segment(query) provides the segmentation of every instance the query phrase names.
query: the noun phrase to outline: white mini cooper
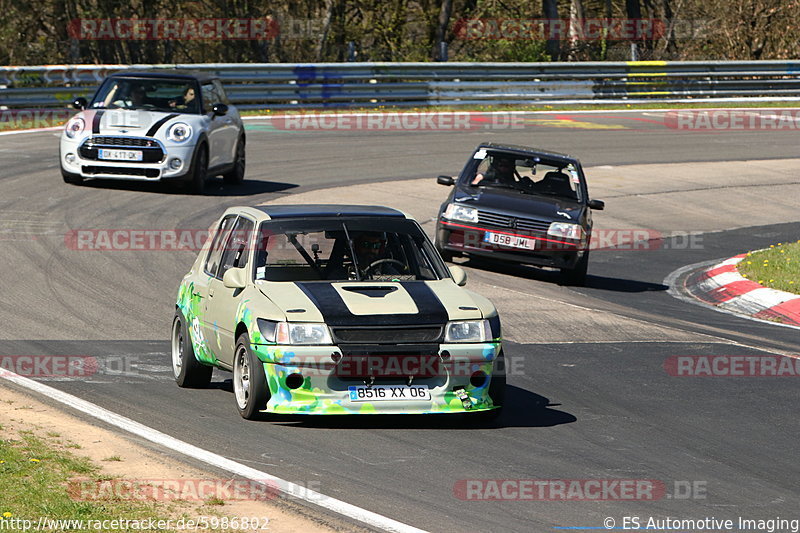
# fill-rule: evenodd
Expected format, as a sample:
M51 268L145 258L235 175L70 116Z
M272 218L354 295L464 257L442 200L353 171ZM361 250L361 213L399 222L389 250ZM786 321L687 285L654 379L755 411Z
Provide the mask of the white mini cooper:
M222 175L227 183L237 184L243 180L245 169L245 134L243 124L235 107L230 104L220 80L210 75L165 70L154 72L122 72L106 77L89 104L81 97L72 104L81 111L69 120L61 136L60 149L61 172L65 182L76 184L87 178L119 179L151 181L179 181L187 184L194 193L203 193L208 176Z

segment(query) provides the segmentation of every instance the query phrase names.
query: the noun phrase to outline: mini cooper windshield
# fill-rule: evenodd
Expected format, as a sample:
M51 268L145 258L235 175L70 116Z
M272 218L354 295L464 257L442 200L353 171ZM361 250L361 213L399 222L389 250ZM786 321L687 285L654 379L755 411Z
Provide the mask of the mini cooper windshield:
M470 187L483 187L511 189L521 193L557 197L574 201L581 201L580 173L573 165L543 160L538 157L526 157L507 153L482 150L476 153L470 162L462 179L464 184Z
M128 78L114 77L106 80L95 96L91 105L92 109L124 109L135 110L139 109L164 112L197 114L201 112L200 95L196 82L184 79L166 79Z
M300 221L269 221L261 225L255 256L255 279L270 281L337 281L356 280L393 281L436 280L448 277L443 263L433 247L418 225L406 219L389 220L365 217L346 220L336 219Z

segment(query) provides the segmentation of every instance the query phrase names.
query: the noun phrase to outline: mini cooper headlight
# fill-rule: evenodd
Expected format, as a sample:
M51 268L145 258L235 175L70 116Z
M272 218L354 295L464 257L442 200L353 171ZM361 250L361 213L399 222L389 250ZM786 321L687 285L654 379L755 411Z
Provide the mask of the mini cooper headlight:
M79 134L83 132L85 128L85 121L80 117L74 117L69 120L65 127L65 132L68 138L73 138Z
M268 341L283 345L331 345L332 341L329 329L326 324L318 323L301 323L275 322L262 319L258 319L258 323L259 329L263 337Z
M460 221L478 223L478 211L476 208L470 207L455 203L450 203L445 210L442 216L446 219Z
M181 122L177 122L169 127L167 137L171 141L180 143L185 141L192 137L192 128L188 124Z
M457 321L449 322L446 327L445 342L454 343L468 343L487 342L491 340L491 329L488 320L471 320L469 321Z
M579 240L583 238L584 234L583 228L578 224L559 222L554 222L550 224L547 234L551 236Z

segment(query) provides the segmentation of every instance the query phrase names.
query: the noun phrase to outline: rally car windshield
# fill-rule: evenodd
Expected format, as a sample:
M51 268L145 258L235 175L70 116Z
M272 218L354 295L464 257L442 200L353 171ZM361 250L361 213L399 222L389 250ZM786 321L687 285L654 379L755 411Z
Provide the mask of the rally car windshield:
M295 221L269 221L262 224L255 253L255 279L270 281L345 281L350 280L369 281L407 281L443 279L448 276L444 265L427 238L417 224L407 219L361 217L346 220L334 219Z
M121 109L158 111L174 113L184 113L197 114L201 112L200 93L196 82L182 79L109 78L104 83L95 96L90 107L94 109Z
M577 201L581 199L581 179L579 171L574 165L555 161L546 161L536 157L510 154L501 152L492 152L483 150L476 153L468 165L462 178L462 182L466 187L483 188L499 188L513 190L522 194L552 196Z

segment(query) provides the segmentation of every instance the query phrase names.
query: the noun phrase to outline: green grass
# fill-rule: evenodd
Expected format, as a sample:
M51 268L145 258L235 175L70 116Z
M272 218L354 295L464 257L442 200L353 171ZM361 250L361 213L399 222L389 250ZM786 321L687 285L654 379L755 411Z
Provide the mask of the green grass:
M100 475L99 468L86 458L78 457L69 452L64 444L47 440L30 432L21 432L18 440L0 439L0 516L0 520L21 519L33 520L34 528L40 517L69 520L111 520L119 518L134 520L175 518L176 514L163 502L148 502L116 499L112 500L80 501L71 498L67 489L68 480L75 478L97 480L105 479ZM58 531L80 531L77 529L63 528Z
M779 243L764 250L751 253L740 262L737 267L739 271L743 276L764 286L783 291L800 294L800 240L794 243Z

